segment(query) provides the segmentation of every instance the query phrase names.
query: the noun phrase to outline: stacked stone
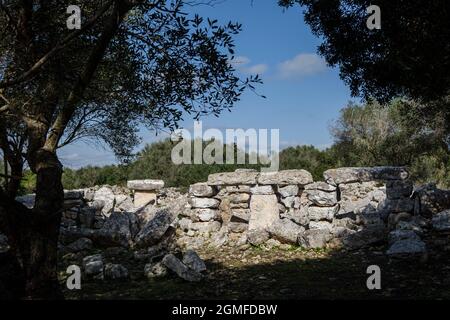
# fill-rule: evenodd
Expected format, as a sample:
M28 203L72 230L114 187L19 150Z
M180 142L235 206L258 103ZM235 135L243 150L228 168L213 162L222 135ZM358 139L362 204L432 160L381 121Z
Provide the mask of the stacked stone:
M264 232L267 231L269 236L283 243L296 244L300 235L305 231L305 227L302 225L301 212L300 210L304 201L304 192L305 186L312 183L313 179L311 174L304 170L285 170L277 172L266 172L260 174L257 181L259 186L270 187L276 190L276 194L271 196L270 204L266 209L260 210L260 204L268 201L263 194L261 198L257 195L252 196L252 219L256 223L250 226L251 233L249 235L249 241L254 244L257 244L264 239Z
M306 186L304 192L307 202L304 211L306 215L305 223L307 223L306 227L307 229L299 240L299 244L305 247L314 248L324 247L331 238L334 231L333 221L339 209L336 186L331 185L325 182L316 182Z
M160 180L152 180L149 179L145 180L138 180L128 181L127 184L128 189L134 191L134 207L142 207L152 203L156 203L159 190L164 189L164 181Z
M198 184L191 185L189 189L189 199L188 201L191 208L190 221L185 222L186 227L184 228L201 233L211 233L219 230L221 226L220 222L221 218L218 210L220 203L219 199L214 198L217 193L217 189L205 183L196 183Z
M248 169L238 169L234 172L211 174L208 178L207 185L217 188L219 191L216 197L221 200L220 211L220 215L223 225L230 233L239 234L247 232L249 227L250 215L250 200L252 192L252 187L256 185L257 181L256 180L259 174L256 170Z
M324 174L326 182L338 188L339 204L339 210L333 224L340 227L334 230L335 235L340 238L346 247L355 248L385 242L387 231L392 230L388 237L390 245L388 255L400 255L404 253L412 253L425 251L425 245L413 230L416 226L416 220L413 216L414 208L414 201L411 197L413 189L413 184L408 178L408 171L402 167L377 167L363 168L343 168L327 170ZM408 230L412 232L405 232L400 230Z

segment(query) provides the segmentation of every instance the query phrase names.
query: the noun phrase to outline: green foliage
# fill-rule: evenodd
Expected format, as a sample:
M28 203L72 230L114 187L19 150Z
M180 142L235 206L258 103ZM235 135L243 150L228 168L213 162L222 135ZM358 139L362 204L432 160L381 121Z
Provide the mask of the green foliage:
M334 162L333 158L328 150L323 151L319 150L313 146L298 146L294 147L290 147L281 151L280 154L280 170L295 169L304 169L312 173L314 180L323 180L323 171L330 168L334 166Z
M351 103L341 110L340 116L330 128L335 143L328 149L320 150L312 146L299 146L286 148L280 152L280 170L295 169L304 169L310 171L316 181L323 180L323 171L330 168L350 166L381 166L386 165L409 166L412 178L416 183L435 182L441 187L450 187L450 158L445 133L439 129L430 127L415 112L414 108L409 108L412 102L397 99L385 106L373 101L360 105ZM63 179L65 187L69 189L105 184L116 184L123 185L129 179L161 179L165 181L166 186L187 188L190 184L207 180L209 174L213 173L233 171L238 168L251 168L260 170L261 165L191 164L174 165L170 155L175 144L168 139L145 146L132 163L126 166L89 167L78 170L65 169ZM203 149L211 142L207 141L203 143ZM235 146L234 151L235 159L238 150ZM193 141L190 149L194 150ZM226 147L225 147L224 161L226 156ZM248 164L248 153L246 157Z
M29 170L25 170L23 174L23 176L18 193L20 195L28 194L33 193L35 192L36 184L36 175Z
M63 173L62 181L65 189L76 189L90 187L97 185L125 185L127 180L127 172L128 168L126 166L118 165L108 165L110 166L98 167L90 166L76 170L66 168Z
M205 164L188 164L174 165L171 159L171 154L174 144L168 139L163 141L154 143L146 146L142 152L140 152L135 162L130 165L129 178L134 179L151 178L164 180L167 186L176 187L185 187L197 182L206 181L209 174L220 172L233 171L239 168L251 168L259 170L261 165L242 165L234 164L230 165L224 164L215 164L211 165ZM211 142L207 141L203 143L203 148ZM237 150L235 147L234 152L236 158ZM226 151L224 153L224 161L226 156ZM224 151L226 147L224 144Z
M346 108L342 109L340 117L330 129L336 143L329 150L336 162L336 166L373 166L384 165L409 166L413 179L418 183L434 181L443 187L450 187L448 176L450 154L446 140L446 134L435 127L431 127L416 114L414 108L409 108L411 101L394 100L388 105L380 105L374 101L361 105L349 104Z

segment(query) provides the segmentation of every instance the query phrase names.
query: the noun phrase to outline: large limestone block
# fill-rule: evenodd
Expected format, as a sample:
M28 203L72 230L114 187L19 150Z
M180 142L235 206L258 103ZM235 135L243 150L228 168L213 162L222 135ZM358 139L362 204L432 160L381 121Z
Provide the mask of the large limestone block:
M305 190L305 194L306 193L308 198L314 205L326 207L327 206L332 207L330 206L335 206L337 203L337 193L335 192L328 192L315 189L317 190Z
M298 238L305 230L305 228L288 219L277 219L273 224L268 227L268 230L271 236L276 239L283 243L296 244Z
M287 170L275 172L264 172L259 175L258 179L258 183L262 185L300 185L304 186L313 182L313 177L308 171L304 170L299 170L293 169L295 170Z
M356 201L367 198L372 199L378 201L382 201L386 196L386 189L383 183L372 181L368 182L354 183L343 184L339 186L341 201L349 202L350 201Z
M319 190L327 192L333 192L337 190L336 186L323 182L315 182L305 186L305 190Z
M270 185L266 185L262 186L255 186L251 188L251 194L256 195L267 195L274 194L274 191L272 186Z
M253 195L250 201L250 205L251 215L249 223L249 230L265 230L275 222L279 220L279 212L278 203L276 195Z
M326 182L333 185L337 185L346 183L359 182L366 182L376 180L402 180L407 179L409 175L407 170L403 167L349 167L345 168L331 169L324 172L324 177Z
M190 186L189 190L189 194L196 197L210 197L215 195L215 191L213 187L210 186L206 183L198 183Z
M155 180L148 179L144 180L136 180L128 181L127 183L127 187L132 190L145 191L150 191L159 190L163 188L164 186L164 181L160 180Z
M280 195L280 196L284 198L296 196L299 194L299 189L298 185L287 185L289 186L280 187L278 188L278 192Z
M157 198L157 194L156 192L148 191L136 191L134 195L134 206L137 208L142 207L151 203L156 202Z
M216 199L210 198L200 198L194 197L189 199L189 204L190 204L192 208L198 208L202 209L211 208L218 208L220 203L220 201Z
M307 208L309 219L316 221L325 220L332 221L339 209L339 205L337 205L333 207L325 207L311 206Z
M211 186L215 186L230 185L234 186L243 185L257 185L257 178L259 174L256 170L237 170L234 172L230 172L211 174L209 175L207 184Z

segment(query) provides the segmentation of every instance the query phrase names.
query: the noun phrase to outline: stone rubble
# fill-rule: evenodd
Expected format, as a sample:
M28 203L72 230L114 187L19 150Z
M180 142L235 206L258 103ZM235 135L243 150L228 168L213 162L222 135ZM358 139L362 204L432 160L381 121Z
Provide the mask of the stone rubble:
M376 167L372 168L341 168L324 171L324 181L314 182L310 173L304 170L288 170L268 173L242 169L231 172L211 174L206 182L200 182L190 186L188 193L182 193L172 188L164 188L164 182L155 180L129 181L128 188L107 186L65 191L65 201L60 233L60 254L67 258L80 258L83 271L87 277L97 280L105 279L114 280L131 278L128 261L119 259L131 252L131 259L142 264L141 275L149 278L176 275L187 281L200 281L206 271L206 264L193 250L208 247L218 250L224 246L246 249L250 246L283 246L294 245L314 249L328 247L356 250L373 246L384 246L387 256L394 258L425 256L434 249L448 246L450 241L450 191L438 189L432 184L414 188L406 169L401 167ZM17 198L31 208L34 203L34 195ZM7 239L0 234L0 252L8 249Z

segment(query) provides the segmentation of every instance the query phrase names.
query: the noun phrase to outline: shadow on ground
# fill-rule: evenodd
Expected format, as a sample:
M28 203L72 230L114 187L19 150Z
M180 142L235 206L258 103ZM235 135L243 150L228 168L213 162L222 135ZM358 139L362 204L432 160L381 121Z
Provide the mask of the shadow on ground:
M356 252L324 251L305 250L298 248L288 250L276 249L266 250L258 248L253 248L243 252L236 250L207 251L200 253L206 260L209 271L204 280L198 283L189 283L170 275L161 279L149 280L142 277L142 266L135 265L135 270L131 270L131 280L120 282L84 282L80 291L74 292L66 291L66 298L71 299L242 299L450 299L450 256L445 254L436 256L425 262L417 260L400 261L390 260L383 254L382 248ZM381 267L381 290L368 290L366 284L369 274L366 273L367 267L375 264Z

